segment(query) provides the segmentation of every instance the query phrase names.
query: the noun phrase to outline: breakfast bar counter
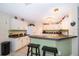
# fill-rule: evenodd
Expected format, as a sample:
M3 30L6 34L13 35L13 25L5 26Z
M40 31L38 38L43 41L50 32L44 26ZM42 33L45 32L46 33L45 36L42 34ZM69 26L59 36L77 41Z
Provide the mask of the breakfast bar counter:
M72 39L74 39L78 36L49 36L35 35L31 35L29 36L31 40L31 43L40 44L41 56L42 54L42 48L43 46L56 47L58 50L58 55L64 56L68 56L72 54ZM50 55L50 53L47 54ZM51 53L51 55L52 55L52 54Z
M64 35L54 36L50 36L38 35L31 35L28 37L33 38L41 39L48 40L61 40L73 38L76 38L78 36L74 36L68 35L69 36Z

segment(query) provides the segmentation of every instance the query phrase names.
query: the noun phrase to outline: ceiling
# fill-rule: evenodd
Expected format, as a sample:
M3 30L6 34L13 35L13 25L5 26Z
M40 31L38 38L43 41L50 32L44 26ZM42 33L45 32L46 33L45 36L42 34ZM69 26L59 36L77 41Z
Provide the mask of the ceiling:
M51 15L55 16L56 15L52 14L53 8L60 8L58 7L62 8L63 7L64 12L67 13L65 11L67 11L67 8L72 5L75 5L73 4L58 4L46 3L48 4L44 3L40 4L34 3L0 3L0 11L3 12L10 14L10 15L19 16L23 18L27 21L34 22L38 22L43 21L44 18L49 16L53 16ZM62 14L63 16L63 12L61 12Z

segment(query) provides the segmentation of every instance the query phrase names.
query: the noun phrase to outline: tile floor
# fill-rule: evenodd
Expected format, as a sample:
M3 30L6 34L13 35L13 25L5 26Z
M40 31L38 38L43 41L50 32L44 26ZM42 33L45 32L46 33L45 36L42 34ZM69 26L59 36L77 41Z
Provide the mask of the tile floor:
M12 52L8 55L6 56L27 56L27 47L25 47L20 50L13 52ZM47 56L53 56L53 54L48 52L47 51ZM42 56L42 53L41 54ZM34 54L34 56L35 56L35 55Z
M15 52L11 52L8 56L27 56L27 47L24 47L24 48L20 50Z

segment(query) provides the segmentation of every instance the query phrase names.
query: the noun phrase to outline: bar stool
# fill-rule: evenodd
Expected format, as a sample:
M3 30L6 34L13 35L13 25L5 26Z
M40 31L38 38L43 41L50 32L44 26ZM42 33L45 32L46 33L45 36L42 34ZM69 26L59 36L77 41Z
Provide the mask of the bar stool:
M35 56L39 55L40 57L40 45L38 44L31 43L28 45L28 49L27 56L28 56L30 52L32 57L32 55L37 55ZM34 54L33 49L36 51ZM30 50L31 48L31 52ZM35 48L36 49L34 49L34 48Z
M54 53L54 55L55 57L58 52L57 48L53 47L43 46L42 48L43 52L43 56L47 55L46 54L46 51Z

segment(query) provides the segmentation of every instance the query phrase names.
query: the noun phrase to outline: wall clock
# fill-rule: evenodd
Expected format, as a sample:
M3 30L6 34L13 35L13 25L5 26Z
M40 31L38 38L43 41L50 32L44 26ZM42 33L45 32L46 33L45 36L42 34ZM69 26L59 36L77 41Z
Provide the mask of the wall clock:
M71 21L71 26L75 26L76 24L76 22L74 20L72 23Z

